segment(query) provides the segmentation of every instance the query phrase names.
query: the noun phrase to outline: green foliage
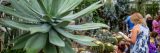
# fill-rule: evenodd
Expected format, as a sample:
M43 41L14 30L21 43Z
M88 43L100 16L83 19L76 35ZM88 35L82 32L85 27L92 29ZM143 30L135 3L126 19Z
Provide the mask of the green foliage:
M102 22L109 25L110 27L111 25L110 30L113 31L117 31L122 30L126 27L124 27L125 25L123 23L124 20L127 15L127 14L131 13L128 11L130 11L129 4L130 6L129 0L104 0L103 2L106 4L100 8L96 11L94 15L97 15L93 17L99 17L97 18L93 18L94 22Z
M12 50L8 48L6 49L5 49L0 53L24 53L26 52L22 49Z
M79 25L69 25L70 22L73 21L79 17L83 16L83 15L88 13L102 6L101 2L99 1L80 11L76 13L72 13L72 11L84 0L10 0L12 5L12 7L8 7L6 6L0 5L0 11L11 15L15 17L16 18L23 20L24 21L17 21L9 19L0 19L0 24L13 28L20 29L29 32L17 37L14 41L13 40L14 45L12 49L22 49L26 50L27 53L37 53L41 51L42 51L46 53L75 53L72 49L71 44L71 40L72 40L85 45L93 46L97 45L92 42L93 41L96 39L90 37L77 35L72 34L67 31L68 29L71 30L86 30L95 29L103 27L108 27L107 25L99 23L90 23Z
M98 30L97 30L95 34L95 38L99 40L100 41L95 41L97 45L98 43L98 46L93 46L91 47L91 51L97 53L109 53L114 52L115 48L115 45L118 45L119 42L122 41L123 37L122 36L117 34L117 33L114 32L112 33L105 29L100 29Z
M152 15L152 16L156 16L158 9L159 11L159 6L158 2L154 2L151 4L146 4L146 14L148 14L148 13Z

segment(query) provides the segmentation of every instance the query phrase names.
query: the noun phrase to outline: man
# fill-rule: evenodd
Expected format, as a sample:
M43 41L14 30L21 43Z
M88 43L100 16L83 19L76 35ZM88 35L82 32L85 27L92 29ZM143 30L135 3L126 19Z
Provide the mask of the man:
M130 18L130 17L129 15L125 21L126 25L127 23L128 28L127 32L128 30L129 34L132 29L134 25L131 21Z

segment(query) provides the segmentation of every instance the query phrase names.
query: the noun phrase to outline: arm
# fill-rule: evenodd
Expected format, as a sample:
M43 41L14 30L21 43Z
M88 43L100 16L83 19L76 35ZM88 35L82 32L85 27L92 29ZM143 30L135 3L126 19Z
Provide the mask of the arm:
M133 44L135 44L138 32L139 32L139 26L137 25L132 29L131 34L131 38L125 38L126 40Z

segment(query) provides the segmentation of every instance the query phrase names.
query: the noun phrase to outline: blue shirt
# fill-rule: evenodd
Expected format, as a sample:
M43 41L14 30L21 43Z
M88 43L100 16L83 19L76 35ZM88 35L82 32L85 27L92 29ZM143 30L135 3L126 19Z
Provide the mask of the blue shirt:
M125 21L127 24L130 31L134 26L135 25L131 22L130 17L129 15Z

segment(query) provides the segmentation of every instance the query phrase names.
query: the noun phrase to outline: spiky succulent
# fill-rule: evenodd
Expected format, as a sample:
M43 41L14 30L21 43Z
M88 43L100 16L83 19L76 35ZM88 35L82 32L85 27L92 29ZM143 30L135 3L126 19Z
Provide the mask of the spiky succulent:
M11 15L15 17L13 18L17 18L21 20L22 21L17 21L9 19L0 19L0 22L2 25L23 30L28 32L30 33L25 33L22 35L18 37L13 41L14 45L14 49L20 49L22 48L26 50L27 52L28 53L38 53L39 51L43 51L46 53L74 53L71 46L71 40L72 40L85 45L89 45L92 46L96 44L92 43L92 41L96 39L94 39L86 36L75 35L71 33L68 32L68 30L85 30L96 29L102 27L107 27L107 25L99 23L88 23L80 25L69 25L70 22L81 16L98 8L103 5L100 1L97 2L82 10L76 13L72 13L73 9L80 4L83 0L10 0L11 4L11 7L0 5L0 11Z

